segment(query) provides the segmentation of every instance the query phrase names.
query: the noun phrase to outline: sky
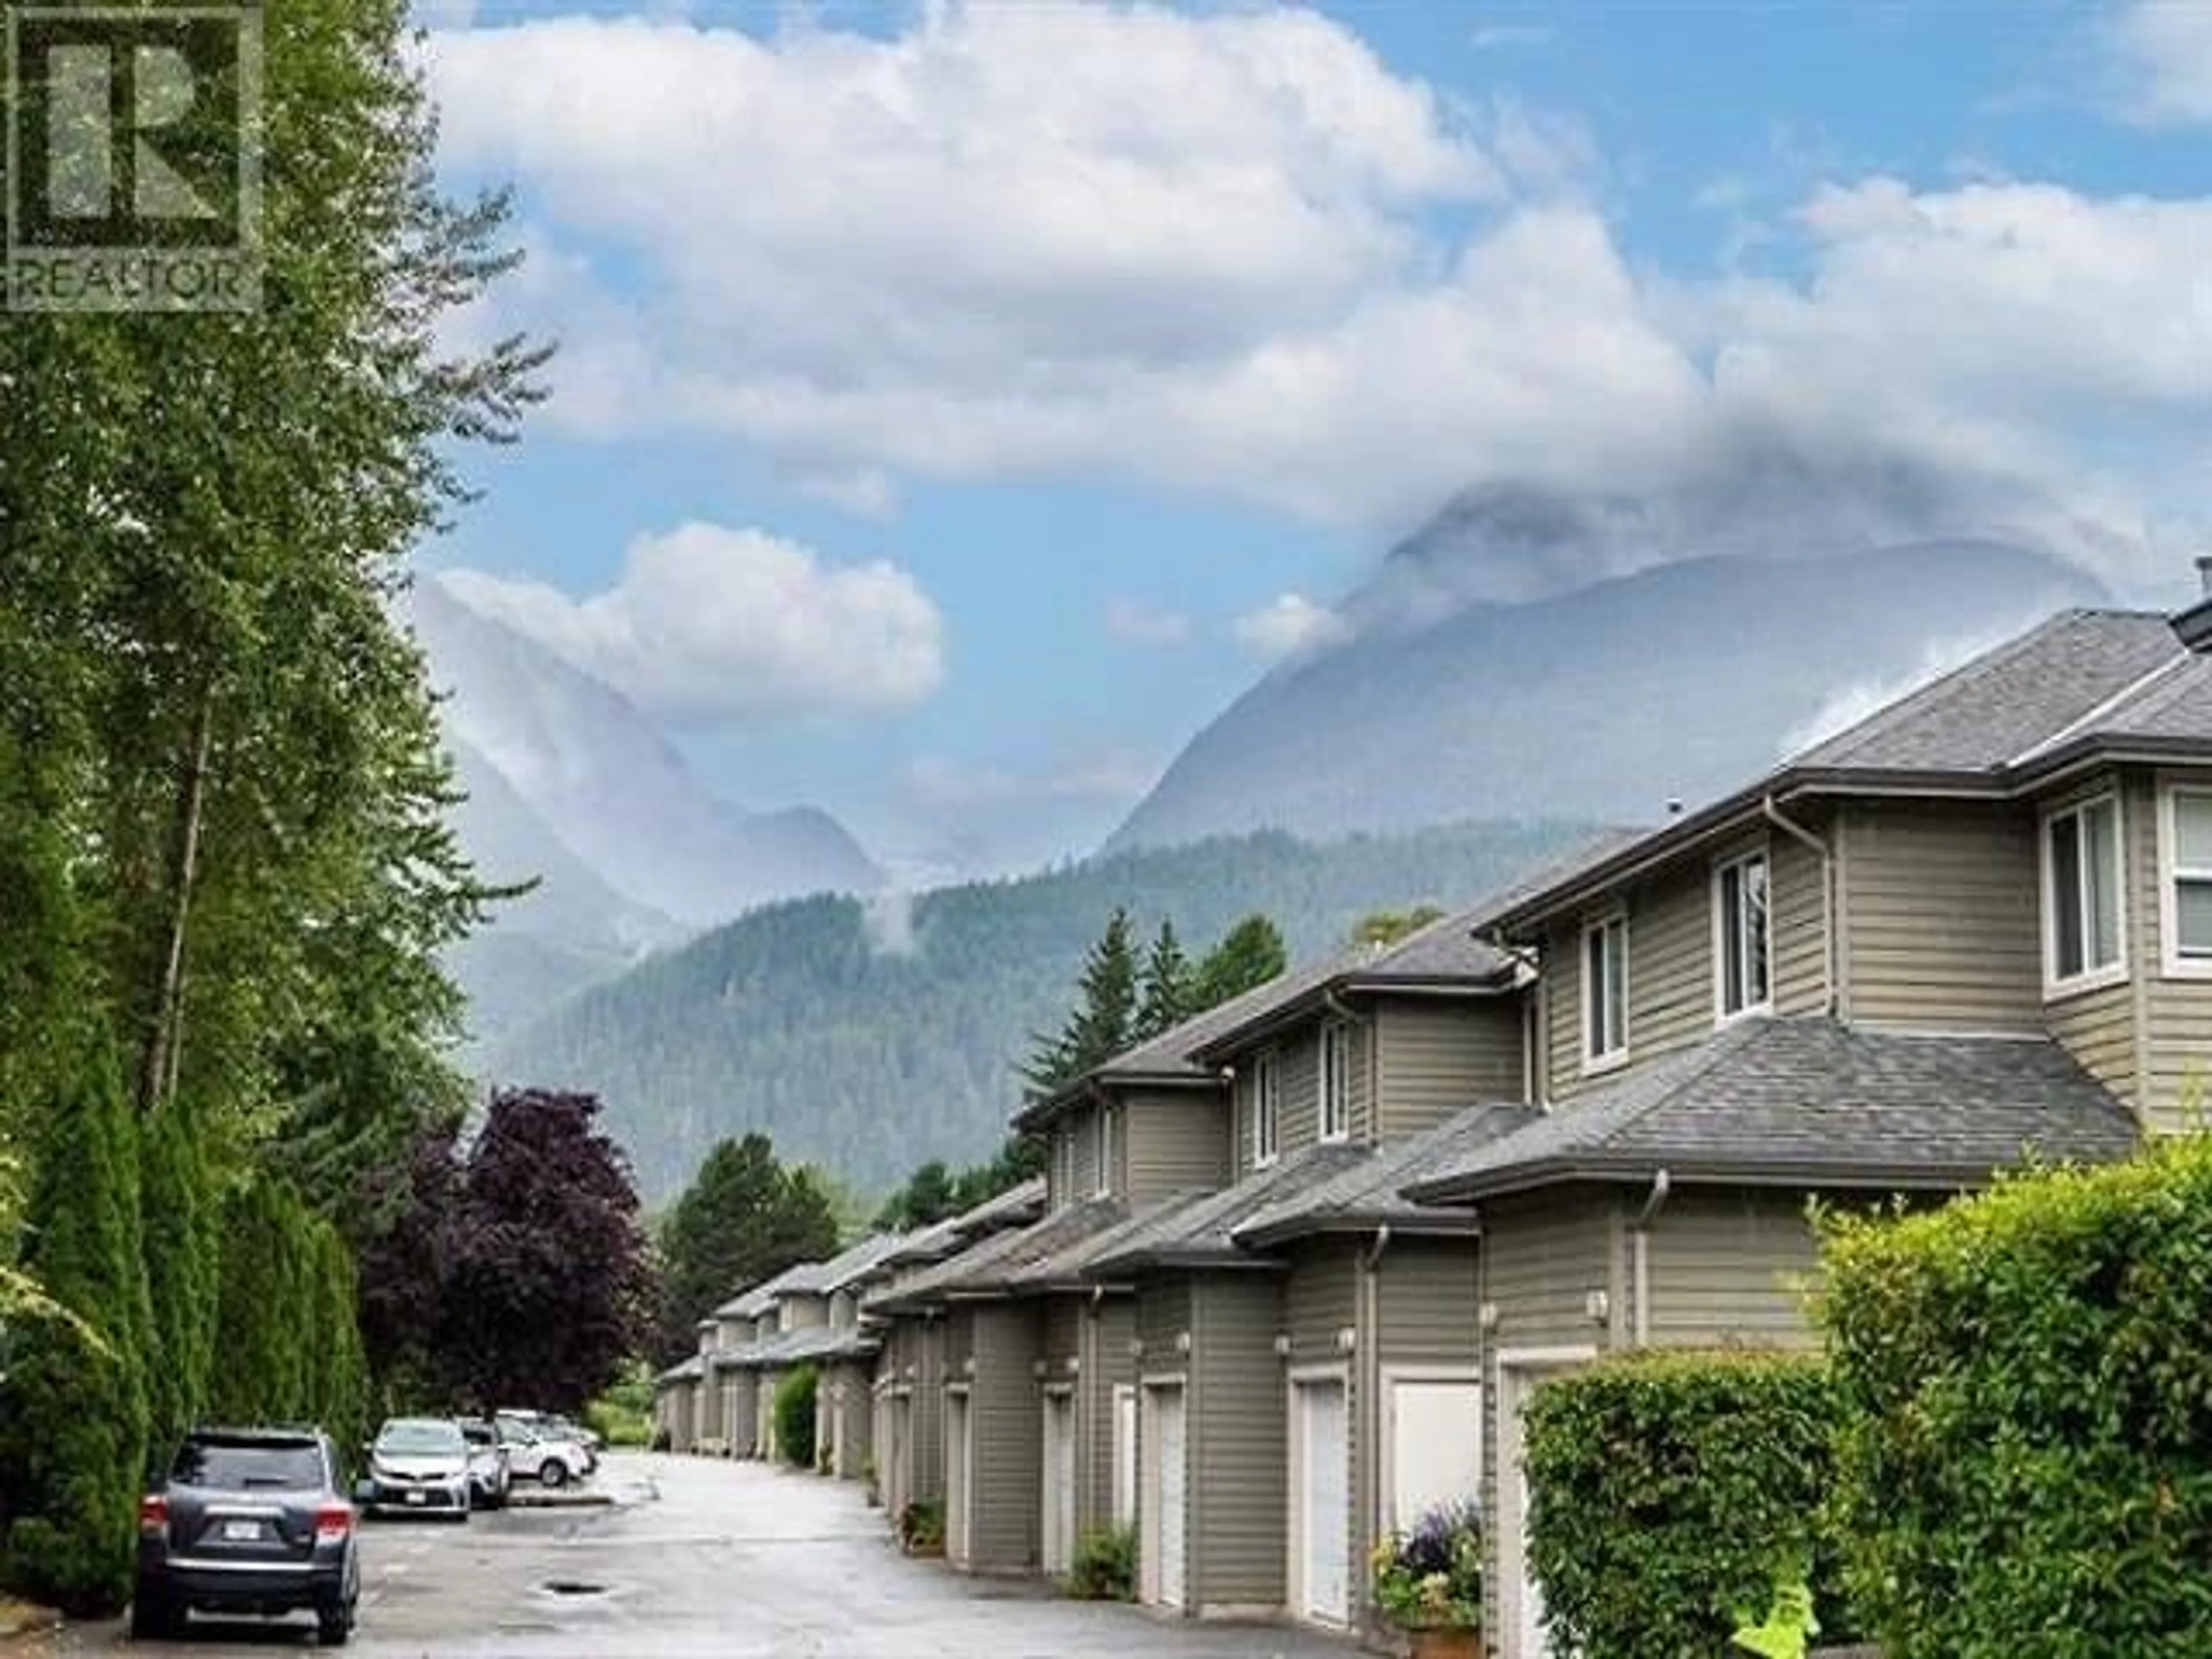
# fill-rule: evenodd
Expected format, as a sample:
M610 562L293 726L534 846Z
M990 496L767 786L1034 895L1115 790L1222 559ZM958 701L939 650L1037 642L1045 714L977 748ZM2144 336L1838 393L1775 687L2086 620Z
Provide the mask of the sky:
M425 558L472 602L605 678L660 720L712 787L743 805L821 805L896 867L931 873L1027 866L1094 847L1205 720L1274 665L1343 636L1343 599L1459 489L1507 481L1641 496L1709 486L1782 453L1817 475L1934 475L1984 523L2041 537L2130 600L2172 601L2212 539L2212 0L2062 6L2014 0L1929 3L1221 4L789 4L423 0L423 67L443 116L440 169L453 190L511 185L523 266L453 328L457 347L520 329L560 341L548 402L516 450L469 463L486 495Z

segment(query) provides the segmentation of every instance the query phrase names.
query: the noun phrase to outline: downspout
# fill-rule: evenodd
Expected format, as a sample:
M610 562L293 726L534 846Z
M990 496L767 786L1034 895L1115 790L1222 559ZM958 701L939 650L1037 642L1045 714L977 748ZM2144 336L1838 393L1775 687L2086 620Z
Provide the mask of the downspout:
M1356 1462L1359 1516L1353 1527L1354 1540L1363 1560L1376 1541L1368 1530L1379 1510L1382 1487L1379 1459L1383 1417L1381 1380L1379 1266L1392 1241L1392 1228L1386 1222L1377 1226L1371 1246L1361 1253L1355 1352L1351 1358L1352 1375L1358 1378L1352 1440ZM1367 1614L1356 1589L1352 1599L1363 1623Z
M1821 861L1823 914L1823 1009L1830 1016L1838 1014L1838 947L1835 927L1836 892L1835 858L1826 841L1780 811L1771 793L1762 797L1761 808L1764 819L1815 853Z
M1654 1175L1651 1188L1631 1230L1632 1291L1634 1301L1633 1343L1639 1349L1648 1346L1650 1336L1650 1310L1649 1233L1671 1191L1671 1177L1668 1170L1661 1167Z

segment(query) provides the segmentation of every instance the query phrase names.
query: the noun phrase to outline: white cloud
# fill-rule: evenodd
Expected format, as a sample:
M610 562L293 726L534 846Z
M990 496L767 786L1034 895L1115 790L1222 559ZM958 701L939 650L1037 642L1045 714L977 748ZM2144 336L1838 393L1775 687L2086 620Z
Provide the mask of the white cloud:
M1187 613L1137 600L1116 599L1108 603L1104 625L1109 637L1125 643L1146 646L1175 646L1188 643L1193 634L1192 620Z
M695 522L631 543L619 583L580 601L541 582L465 569L443 571L440 578L463 602L520 630L671 720L697 725L732 724L772 717L869 714L905 708L927 698L943 678L943 630L939 612L908 573L886 562L831 567L804 546L755 531Z
M1297 592L1285 592L1263 606L1237 618L1231 629L1240 643L1261 655L1273 660L1343 638L1347 630L1344 621L1334 612Z
M2114 108L2124 118L2146 125L2212 123L2212 9L2201 0L2134 0L2112 21L2110 36L2118 72Z
M1737 243L1790 273L1680 283L1632 263L1576 184L1597 161L1575 123L1508 101L1463 109L1387 68L1344 26L1308 13L1042 6L932 6L890 39L811 25L763 40L734 30L568 18L436 36L429 58L453 159L525 182L547 268L509 288L501 316L564 337L550 417L596 432L700 431L724 435L816 493L872 514L890 511L902 480L1094 476L1242 501L1373 532L1404 531L1461 486L1510 479L1630 493L1712 471L1722 453L1784 441L1816 471L1923 465L2125 533L2211 515L2212 200L2157 201L2004 181L1929 191L1884 178L1828 185Z
M1788 758L1840 733L1909 694L2019 635L2050 613L2045 610L2025 610L2002 623L1970 634L1940 637L1925 643L1919 659L1909 670L1893 677L1863 680L1836 689L1810 717L1784 736L1778 748L1778 758Z

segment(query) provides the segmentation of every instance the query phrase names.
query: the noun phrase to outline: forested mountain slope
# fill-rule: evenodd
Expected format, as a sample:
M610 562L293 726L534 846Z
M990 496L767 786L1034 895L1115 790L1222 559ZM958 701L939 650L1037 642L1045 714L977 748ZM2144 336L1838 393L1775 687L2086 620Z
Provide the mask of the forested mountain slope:
M1030 877L941 889L912 899L910 915L830 896L769 906L575 997L498 1046L490 1068L503 1080L556 1082L603 1092L611 1130L629 1146L646 1192L659 1198L683 1183L715 1139L755 1127L769 1131L783 1158L817 1161L869 1190L885 1189L927 1158L969 1162L994 1149L1019 1098L1012 1068L1033 1032L1058 1027L1080 958L1117 904L1131 908L1141 937L1170 916L1193 950L1209 944L1242 915L1263 910L1279 922L1296 959L1336 946L1363 914L1427 900L1455 905L1479 898L1587 832L1563 823L1489 823L1315 846L1275 833L1113 855Z

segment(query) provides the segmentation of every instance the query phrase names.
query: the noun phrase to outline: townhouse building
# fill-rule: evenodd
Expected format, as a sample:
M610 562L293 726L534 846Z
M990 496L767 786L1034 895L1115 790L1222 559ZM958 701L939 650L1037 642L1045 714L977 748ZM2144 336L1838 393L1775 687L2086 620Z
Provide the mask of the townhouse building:
M1352 953L1297 971L1123 1054L1016 1120L1048 1145L1045 1182L881 1252L854 1285L859 1318L878 1334L871 1431L887 1506L942 1501L953 1562L973 1571L1059 1571L1086 1529L1133 1526L1145 1601L1194 1615L1261 1613L1373 1634L1365 1559L1373 1540L1443 1500L1477 1498L1488 1535L1486 1642L1495 1659L1547 1659L1540 1590L1526 1572L1520 1413L1544 1382L1607 1353L1642 1347L1808 1344L1818 1250L1808 1206L1939 1200L2027 1159L2121 1158L2143 1135L2200 1123L2212 1034L2212 600L2183 613L2067 611L1652 831L1605 837L1569 860L1383 951Z

